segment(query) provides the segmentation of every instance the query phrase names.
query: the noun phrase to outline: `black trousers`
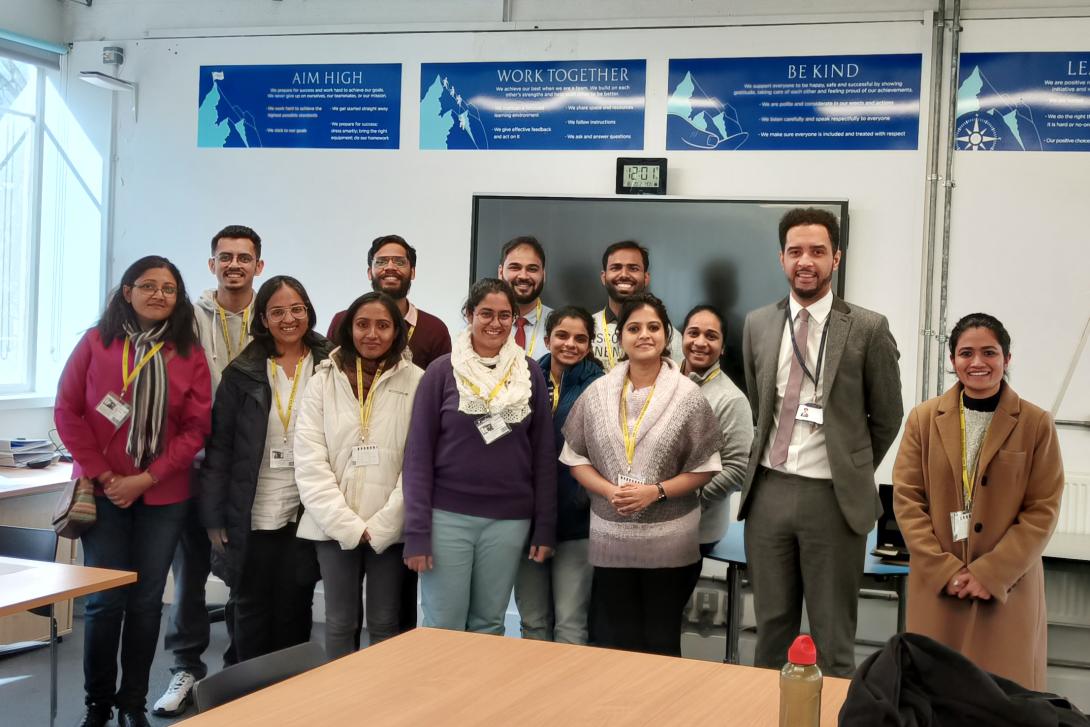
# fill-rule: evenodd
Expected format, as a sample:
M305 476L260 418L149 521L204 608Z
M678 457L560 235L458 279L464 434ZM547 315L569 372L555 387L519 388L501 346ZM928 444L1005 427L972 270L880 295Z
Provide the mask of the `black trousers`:
M591 621L595 645L625 650L676 656L681 656L680 637L683 610L695 587L701 571L702 562L698 560L690 565L673 568L594 568L591 605Z
M235 635L238 658L243 661L308 641L311 633L313 595L316 583L317 563L313 542L295 538L295 523L274 531L252 531L249 536L240 578L235 591Z

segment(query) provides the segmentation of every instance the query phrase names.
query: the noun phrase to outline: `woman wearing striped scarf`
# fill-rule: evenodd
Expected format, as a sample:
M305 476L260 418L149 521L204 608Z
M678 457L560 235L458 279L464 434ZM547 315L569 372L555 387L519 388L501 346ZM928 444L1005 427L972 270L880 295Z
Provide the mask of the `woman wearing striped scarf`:
M74 460L74 474L95 480L97 521L82 537L86 565L136 571L139 579L134 585L89 596L85 613L84 673L86 710L82 725L106 725L117 706L120 725L148 725L144 712L150 667L157 644L165 580L188 507L189 469L210 430L210 374L194 330L193 310L177 267L164 258L150 255L133 263L125 272L97 326L86 332L69 359L61 378L55 409L56 428ZM121 670L120 687L117 678L119 645Z

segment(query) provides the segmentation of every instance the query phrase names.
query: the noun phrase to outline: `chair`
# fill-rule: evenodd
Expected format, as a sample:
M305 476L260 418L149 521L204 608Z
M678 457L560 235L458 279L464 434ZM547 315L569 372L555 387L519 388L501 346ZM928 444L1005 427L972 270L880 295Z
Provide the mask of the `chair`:
M52 562L56 561L57 535L52 529L42 529L11 526L0 526L0 556L39 561ZM32 614L49 618L50 629L50 676L51 724L55 722L57 711L57 625L53 604L28 610Z
M323 647L316 642L306 642L230 666L197 682L194 687L194 700L199 714L206 711L324 664L327 660Z

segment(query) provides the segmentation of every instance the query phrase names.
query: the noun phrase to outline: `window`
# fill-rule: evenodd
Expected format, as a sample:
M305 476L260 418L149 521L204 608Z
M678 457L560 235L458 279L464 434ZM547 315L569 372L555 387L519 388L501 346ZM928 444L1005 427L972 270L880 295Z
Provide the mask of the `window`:
M104 157L88 137L58 91L58 72L0 55L0 394L53 393L61 369L79 337L98 317L103 296L103 207Z

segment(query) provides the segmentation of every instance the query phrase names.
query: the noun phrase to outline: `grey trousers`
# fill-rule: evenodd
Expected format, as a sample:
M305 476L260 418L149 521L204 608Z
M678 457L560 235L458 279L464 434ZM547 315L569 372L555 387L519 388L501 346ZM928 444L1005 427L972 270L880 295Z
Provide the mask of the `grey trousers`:
M514 589L515 600L520 615L522 638L542 640L554 640L561 643L586 644L588 639L588 617L594 569L588 562L588 539L558 541L555 555L544 563L537 563L525 557L521 561Z
M754 665L779 669L786 661L787 649L800 631L803 598L818 654L818 664L826 675L849 677L855 672L854 649L859 593L865 559L866 535L853 532L843 517L830 480L812 479L760 468L754 480L744 538L758 630Z
M359 649L359 630L361 603L361 586L366 576L366 621L370 644L374 644L398 634L403 566L403 545L399 543L390 546L379 555L367 543L351 550L343 550L337 541L318 541L316 548L324 591L326 612L325 650L328 660L340 658Z

